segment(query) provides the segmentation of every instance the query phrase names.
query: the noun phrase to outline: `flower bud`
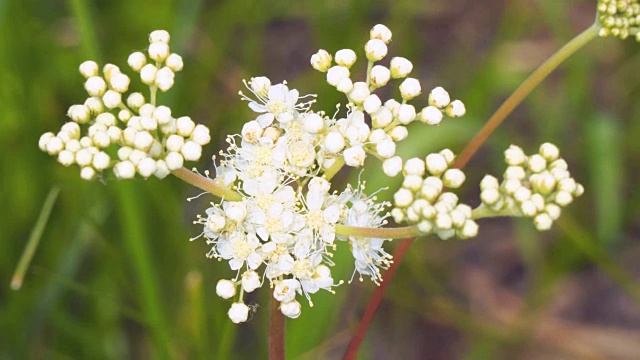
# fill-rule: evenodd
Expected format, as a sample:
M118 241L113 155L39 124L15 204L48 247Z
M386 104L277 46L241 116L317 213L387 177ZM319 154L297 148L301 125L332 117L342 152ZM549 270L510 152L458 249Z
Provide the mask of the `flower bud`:
M237 302L232 304L228 312L228 315L232 322L237 324L239 323L246 322L248 318L249 311L249 307L243 303Z
M384 159L392 158L395 154L396 149L396 145L393 141L392 139L388 138L376 144L376 151L379 156Z
M553 144L549 143L545 143L540 146L539 150L539 154L543 157L549 162L552 162L559 158L559 151L558 147Z
M140 70L140 74L141 80L144 84L149 85L150 85L154 84L156 76L158 70L155 65L151 64L145 64Z
M95 178L96 174L94 168L90 167L83 167L81 170L80 177L85 180L91 180Z
M531 156L530 156L528 160L528 166L531 171L537 173L542 171L546 169L547 165L547 161L540 155L539 154L535 154Z
M320 48L317 53L312 56L310 61L313 68L321 72L326 72L331 66L332 58L330 54L326 51Z
M524 152L519 146L511 145L504 153L505 157L505 161L508 165L513 166L519 166L524 164L527 158Z
M183 166L184 159L182 155L178 152L170 151L165 157L165 161L169 170L176 170L182 168Z
M443 115L441 111L437 107L433 106L424 107L420 113L420 120L424 123L430 125L437 125L442 121Z
M401 125L394 127L389 134L393 140L394 141L401 141L407 138L408 134L408 129L404 126L399 126Z
M236 294L236 286L234 282L230 280L222 279L220 280L219 280L216 286L216 294L220 297L224 299L228 299L234 297Z
M241 222L245 219L247 214L247 210L245 204L238 202L229 202L227 207L225 210L225 215L231 220L237 223Z
M185 160L194 161L196 161L200 159L202 152L202 146L193 141L187 141L183 147L182 146L181 152Z
M102 97L102 101L105 107L112 109L118 107L122 102L121 94L119 92L112 90L108 90Z
M325 140L325 146L326 150L330 153L335 154L339 153L344 148L345 144L345 140L342 134L336 131L331 131L327 136Z
M85 105L73 105L68 109L67 115L74 121L80 124L84 124L88 122L90 118L91 113L89 108Z
M328 83L333 86L337 86L338 82L344 78L348 78L350 74L349 69L343 66L332 66L334 67L329 68L327 72L326 78Z
M149 42L152 43L161 42L167 44L168 44L170 40L170 36L168 32L164 30L156 30L152 32L151 32L149 36Z
M366 154L364 150L361 146L354 146L345 150L343 154L346 165L353 167L359 167L363 165L366 157Z
M428 102L429 100L429 104L438 108L445 108L450 102L450 97L447 91L441 87L436 87L430 92Z
M446 108L446 111L447 115L453 118L461 117L461 116L465 115L466 111L466 110L465 106L463 102L459 100L455 100L449 104Z
M250 270L245 272L242 276L241 282L243 290L248 293L249 293L253 291L261 286L260 279L259 275L254 271Z
M387 26L381 24L377 24L371 29L370 34L370 38L373 39L377 39L381 40L385 43L389 43L391 41L392 35L391 31L390 30Z
M348 96L350 100L357 104L362 104L365 100L370 94L367 84L364 82L357 82L353 84L353 89L349 92Z
M91 96L102 96L106 90L107 86L106 82L102 77L96 76L92 76L86 80L84 86L87 92Z
M402 169L402 159L398 156L394 156L394 157L387 159L383 161L383 171L387 176L391 177L395 177Z
M403 169L404 176L412 175L416 175L421 177L425 175L426 168L425 163L422 159L418 158L411 158L405 162Z
M372 124L374 128L382 128L387 126L392 123L393 119L393 115L391 111L386 107L382 105L374 114L370 114L372 119Z
M413 201L413 195L411 191L407 189L403 188L400 188L394 195L394 200L395 206L401 208L405 208L409 206Z
M124 74L120 73L117 73L112 75L109 81L110 84L112 89L118 92L123 93L127 91L130 83L130 81L129 77Z
M464 173L459 169L449 169L444 172L442 179L444 186L448 187L453 189L458 188L464 183L466 177Z
M379 110L382 104L381 100L380 99L377 95L373 94L370 94L364 101L363 105L364 109L367 113L372 114Z
M169 90L174 84L174 80L175 76L174 72L168 67L164 67L157 71L155 78L155 84L161 91L165 92Z
M88 78L93 77L98 75L99 69L99 68L96 62L92 61L86 61L79 65L79 70L82 75L83 76L88 79Z
M347 77L338 81L336 88L337 90L346 94L347 94L353 90L354 85L351 79Z
M349 68L354 64L357 59L356 53L351 49L344 49L337 51L335 55L335 61L337 65L344 66L348 68Z
M368 60L374 62L380 60L386 56L388 51L387 46L384 41L377 39L373 39L368 41L365 45L365 52Z
M434 153L435 154L430 154L426 157L425 161L427 169L432 175L438 175L442 173L447 169L448 165L446 160L443 155Z
M416 118L416 114L415 107L412 105L407 104L403 104L399 107L397 115L398 121L402 124L406 125L412 122Z
M151 43L148 49L149 57L154 60L158 62L162 62L163 61L168 57L169 53L169 48L168 44L161 42L153 42L155 43Z
M179 117L176 121L177 131L178 135L180 135L184 137L189 137L192 133L195 128L195 124L191 119L191 118L187 116Z
M549 215L545 213L543 213L536 216L535 216L534 220L534 224L537 230L541 231L545 231L550 229L552 225L553 221Z
M165 63L168 68L175 72L181 71L183 68L183 61L181 56L177 54L173 53L167 57L167 58Z
M139 109L139 108L145 104L145 100L143 95L139 92L135 92L130 94L127 98L127 105L131 108L135 110Z
M371 85L377 88L381 87L387 84L390 78L390 70L382 65L375 65L371 70L370 75Z
M298 301L294 300L289 302L283 303L280 305L280 309L283 314L288 317L294 319L299 317L301 313L301 305Z
M410 100L420 95L421 91L421 86L418 80L414 78L406 78L401 84L399 88L401 95L404 100Z
M139 174L146 179L147 178L155 173L156 169L155 161L151 158L147 157L143 159L137 164L137 169Z
M405 58L401 57L395 57L391 59L390 66L390 73L391 77L395 79L399 78L403 78L407 76L412 70L413 66L411 62Z

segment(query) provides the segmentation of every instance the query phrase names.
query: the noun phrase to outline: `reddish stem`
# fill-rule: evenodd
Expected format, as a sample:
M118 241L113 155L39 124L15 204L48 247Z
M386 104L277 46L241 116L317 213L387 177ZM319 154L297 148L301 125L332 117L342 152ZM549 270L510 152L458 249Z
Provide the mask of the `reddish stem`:
M285 360L285 318L279 307L279 302L271 295L269 310L270 315L269 324L269 360Z
M384 295L385 289L392 279L395 272L401 263L408 249L415 238L406 238L401 241L395 250L393 257L393 262L383 276L380 286L376 287L359 322L356 332L351 339L347 350L344 357L345 360L350 360L355 358L369 326L374 317L378 307L380 304Z

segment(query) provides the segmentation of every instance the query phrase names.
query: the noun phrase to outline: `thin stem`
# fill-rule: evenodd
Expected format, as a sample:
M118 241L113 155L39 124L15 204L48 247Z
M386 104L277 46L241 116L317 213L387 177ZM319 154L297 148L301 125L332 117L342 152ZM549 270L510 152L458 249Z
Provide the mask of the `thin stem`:
M555 53L528 77L516 90L498 109L462 152L455 163L455 168L463 168L480 147L504 120L522 101L535 88L555 69L569 57L596 37L600 27L597 22L575 37ZM390 281L396 269L401 263L408 248L414 239L408 238L401 241L393 255L394 261L384 274L381 286L377 287L368 302L355 334L351 340L344 359L354 359L376 311L383 297L386 286Z
M327 180L331 180L340 170L344 165L345 161L343 156L341 156L324 172L323 177Z
M19 290L22 285L24 277L37 249L47 223L58 195L60 191L60 187L55 186L50 191L45 201L35 225L32 230L28 240L24 251L14 272L11 283L11 288L14 290Z
M468 144L458 157L454 167L459 168L464 167L470 159L505 119L548 75L573 54L587 44L597 36L600 27L595 23L572 39L548 59L529 76L505 101L490 118L484 126Z
M219 185L214 181L197 173L185 168L181 168L176 170L171 171L172 174L182 180L190 184L225 200L236 201L240 201L244 198L240 194L228 188Z
M354 236L370 238L400 239L410 237L418 237L420 234L416 226L411 226L391 228L379 228L357 227L337 224L335 228L337 235L350 236Z
M383 280L375 290L368 303L358 325L358 327L354 335L351 339L344 357L345 360L350 360L355 359L359 348L370 325L374 317L378 307L382 300L386 288L392 279L394 274L405 255L412 242L416 238L408 238L401 241L394 253L394 259L389 268L385 271Z
M269 311L270 315L269 322L269 360L285 360L285 319L284 315L279 308L279 302L272 296L270 296L270 302Z

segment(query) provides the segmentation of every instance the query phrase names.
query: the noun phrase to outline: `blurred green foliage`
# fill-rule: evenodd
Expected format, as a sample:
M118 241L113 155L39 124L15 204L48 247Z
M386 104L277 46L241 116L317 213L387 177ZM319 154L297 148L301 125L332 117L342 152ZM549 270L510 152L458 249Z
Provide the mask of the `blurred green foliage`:
M254 295L249 300L261 304L248 324L236 327L225 317L229 304L215 296L215 281L233 275L225 264L206 259L207 245L187 240L201 231L190 223L214 199L203 197L189 203L183 200L199 192L176 179L118 182L110 175L102 182L82 182L77 168L64 168L36 147L40 133L58 128L64 122L67 107L86 98L77 66L88 58L125 67L129 52L144 49L149 31L166 28L172 35L172 49L184 56L185 70L177 76L177 86L159 100L171 104L174 114L187 114L213 129L213 144L206 151L210 156L225 146L225 134L237 132L253 114L236 95L243 79L263 74L320 97L316 108L331 112L340 97L307 62L316 49L361 48L372 25L382 21L394 31L391 53L411 58L424 87L443 86L466 103L469 115L434 128L414 124L400 150L403 155L422 155L448 146L458 153L498 105L545 57L592 23L596 1L502 0L476 2L471 0L307 1L68 1L0 0L0 160L0 201L4 204L0 231L0 358L264 358L267 341L267 291ZM544 141L556 142L588 193L571 206L553 230L539 235L526 220L494 220L483 222L478 238L462 242L427 239L416 241L390 288L361 353L362 357L458 358L479 359L555 354L579 357L612 355L575 334L576 347L534 336L545 330L554 338L600 328L600 336L612 336L599 325L616 328L617 351L640 355L640 315L638 282L640 187L635 186L640 172L640 150L639 55L637 42L598 39L563 65L516 110L469 165L463 199L477 205L477 183L485 173L501 174L502 150L514 142L533 152ZM340 356L372 289L371 283L338 287L337 295L319 294L299 319L288 322L287 349L290 358L319 358ZM21 291L10 290L11 276L50 189L59 185L61 192ZM398 185L375 170L364 173L370 191ZM348 252L337 254L336 278L350 279L352 269ZM341 173L337 183L353 181L349 174ZM212 168L211 163L203 161L199 168ZM555 323L556 334L544 327Z

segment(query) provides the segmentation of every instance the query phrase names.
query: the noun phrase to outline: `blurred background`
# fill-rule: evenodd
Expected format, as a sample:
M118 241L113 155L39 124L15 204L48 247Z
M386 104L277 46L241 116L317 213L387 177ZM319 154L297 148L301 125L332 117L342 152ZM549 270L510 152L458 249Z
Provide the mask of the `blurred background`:
M319 94L317 108L330 112L341 97L308 62L318 47L333 52L345 47L361 49L373 24L384 23L394 32L389 54L409 57L425 90L441 85L467 105L467 115L434 128L413 124L408 139L399 146L403 156L422 155L448 147L458 153L498 106L546 57L591 24L595 16L596 0L437 0L217 1L70 1L0 0L0 12L0 192L0 255L0 359L266 358L268 289L248 300L259 305L251 321L238 327L225 316L230 303L215 296L215 281L233 275L226 264L204 258L208 245L188 239L201 231L191 223L215 199L204 196L187 204L185 199L200 192L174 178L116 182L111 174L102 181L81 181L77 167L65 168L36 147L40 133L57 130L66 120L67 107L86 98L77 66L86 59L115 63L131 75L125 62L129 53L146 49L148 32L164 28L172 34L171 48L183 56L186 69L176 77L176 87L158 100L171 106L174 114L189 115L212 128L213 140L203 160L225 147L224 137L255 116L237 96L242 80L265 74L275 82L286 80L303 93ZM640 45L631 40L596 39L557 70L511 115L467 167L467 181L460 194L465 203L479 205L477 183L488 172L499 176L505 170L501 152L514 142L531 154L546 140L557 144L587 193L571 205L551 231L539 234L527 219L482 220L479 237L466 241L425 238L414 242L388 291L360 352L360 358L501 359L640 359L640 186L640 101ZM301 318L287 323L287 354L292 360L341 357L374 286L368 281L338 288L337 294L319 293L311 310L305 303ZM10 289L11 277L50 191L57 186L61 190L20 291ZM373 162L365 175L370 193L383 185L392 188L380 195L389 198L398 184L388 181ZM354 268L349 252L338 251L334 278L349 279ZM353 183L358 174L340 173L335 186ZM200 169L213 168L209 160L197 164Z

